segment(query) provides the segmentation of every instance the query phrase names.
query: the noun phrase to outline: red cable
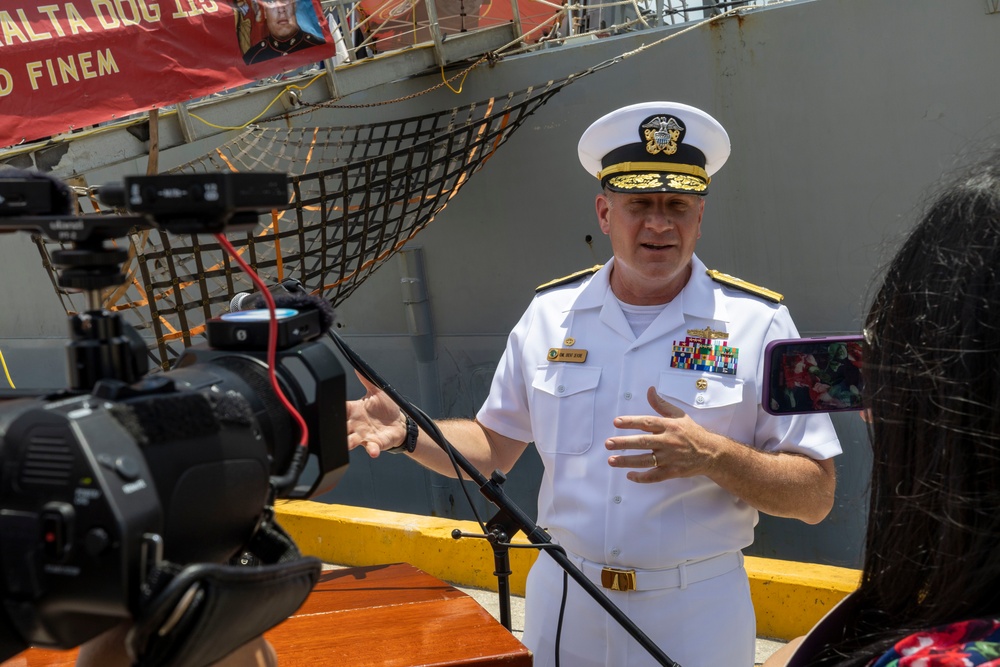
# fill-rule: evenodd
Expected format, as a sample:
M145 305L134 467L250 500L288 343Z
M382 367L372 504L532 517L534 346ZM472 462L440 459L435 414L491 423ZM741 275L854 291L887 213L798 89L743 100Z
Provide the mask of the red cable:
M265 300L270 314L268 334L267 357L267 363L269 379L276 394L283 405L299 425L301 436L298 446L302 448L308 448L308 427L304 419L284 394L277 380L275 368L276 362L277 332L277 320L275 303L272 295L266 285L247 263L242 258L223 234L217 233L215 237L223 248L236 262L252 281Z

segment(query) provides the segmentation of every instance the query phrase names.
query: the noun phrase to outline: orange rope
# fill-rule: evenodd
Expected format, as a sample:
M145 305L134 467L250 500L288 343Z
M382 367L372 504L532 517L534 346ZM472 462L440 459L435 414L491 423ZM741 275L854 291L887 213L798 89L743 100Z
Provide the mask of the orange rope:
M281 252L281 245L280 236L278 232L278 222L280 218L277 211L272 211L272 217L271 228L273 229L274 237L274 242L277 278L279 282L284 280L283 258Z

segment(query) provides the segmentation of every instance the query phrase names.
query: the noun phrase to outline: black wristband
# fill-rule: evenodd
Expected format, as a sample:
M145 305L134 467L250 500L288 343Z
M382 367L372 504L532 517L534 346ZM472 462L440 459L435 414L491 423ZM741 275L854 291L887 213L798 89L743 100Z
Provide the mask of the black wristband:
M419 433L419 429L416 423L406 414L406 435L404 441L398 446L385 450L388 453L412 453L415 449Z

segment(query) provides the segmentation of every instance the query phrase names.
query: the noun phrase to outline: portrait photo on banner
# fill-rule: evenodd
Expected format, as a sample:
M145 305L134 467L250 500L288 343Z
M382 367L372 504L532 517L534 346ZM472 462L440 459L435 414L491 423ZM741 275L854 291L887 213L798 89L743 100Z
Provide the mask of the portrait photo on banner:
M317 0L236 0L236 38L244 63L250 66L326 43L321 21L321 9Z

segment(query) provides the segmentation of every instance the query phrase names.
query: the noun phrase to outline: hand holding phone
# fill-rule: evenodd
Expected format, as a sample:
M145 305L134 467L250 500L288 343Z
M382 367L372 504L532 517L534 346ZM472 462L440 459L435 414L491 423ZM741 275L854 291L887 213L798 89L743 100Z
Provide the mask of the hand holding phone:
M861 373L862 335L846 336L774 340L765 347L765 373L762 404L766 412L777 415L817 412L861 411L862 383Z

